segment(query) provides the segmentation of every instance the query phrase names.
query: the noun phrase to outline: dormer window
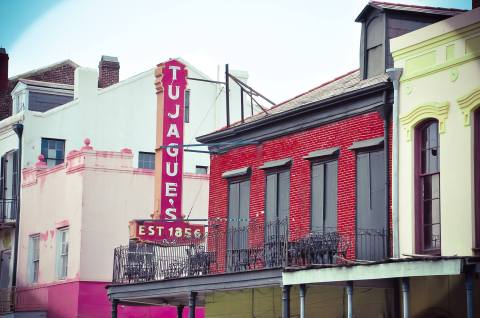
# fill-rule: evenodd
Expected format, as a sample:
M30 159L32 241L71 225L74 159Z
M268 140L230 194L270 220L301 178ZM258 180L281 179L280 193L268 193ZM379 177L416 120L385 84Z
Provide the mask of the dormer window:
M384 42L384 32L382 18L380 17L376 17L369 21L366 27L365 38L365 68L364 72L366 79L382 73L385 71L384 48L383 44Z

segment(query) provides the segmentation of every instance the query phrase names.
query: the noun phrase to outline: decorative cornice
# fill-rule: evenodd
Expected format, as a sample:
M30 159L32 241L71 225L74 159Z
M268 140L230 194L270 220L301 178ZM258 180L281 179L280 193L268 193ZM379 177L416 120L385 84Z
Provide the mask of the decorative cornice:
M463 96L458 98L457 101L459 107L463 114L464 120L464 125L466 126L470 126L471 124L471 113L480 106L480 87L478 87L467 94Z
M426 119L430 118L434 118L438 120L439 124L439 133L441 134L445 132L445 122L448 116L449 106L450 106L449 102L431 102L416 106L408 113L400 117L400 121L406 131L407 135L407 141L411 141L412 130L418 123Z

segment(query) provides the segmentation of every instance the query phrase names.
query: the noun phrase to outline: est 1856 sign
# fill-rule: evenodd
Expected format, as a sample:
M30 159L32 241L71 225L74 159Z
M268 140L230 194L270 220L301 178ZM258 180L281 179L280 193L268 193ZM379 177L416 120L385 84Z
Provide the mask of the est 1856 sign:
M155 165L155 210L153 214L153 220L133 221L130 226L130 236L137 239L154 242L163 241L176 241L180 238L190 238L201 237L205 232L203 225L192 224L182 221L182 191L184 120L185 102L185 92L187 84L187 70L184 64L176 60L170 60L157 66L155 74L156 78L155 82L157 94L157 127Z

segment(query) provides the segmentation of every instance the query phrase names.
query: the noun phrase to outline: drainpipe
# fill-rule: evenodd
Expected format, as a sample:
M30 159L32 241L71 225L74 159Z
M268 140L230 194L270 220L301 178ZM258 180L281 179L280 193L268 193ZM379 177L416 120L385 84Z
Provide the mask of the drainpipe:
M196 302L197 292L190 292L189 299L189 318L195 318Z
M393 125L392 148L392 215L393 237L393 258L400 258L399 239L399 182L398 178L399 164L399 86L399 82L403 69L399 68L391 68L386 70L386 72L393 84L394 90L393 115L392 116Z
M466 294L467 306L467 318L474 318L474 305L473 284L473 274L471 270L470 270L466 272L465 283Z
M282 318L290 318L290 285L284 285L282 291Z
M112 301L112 308L111 317L113 318L117 318L118 310L118 300L114 299Z
M353 282L348 280L346 290L347 288L347 317L349 318L353 318Z
M15 237L13 261L12 276L12 288L16 288L17 278L17 270L18 254L19 238L20 216L20 201L21 197L20 192L21 192L22 168L22 138L24 125L20 123L15 123L12 128L16 134L18 138L18 156L17 163L18 167L16 188L17 211L15 227Z
M300 287L300 318L305 318L305 304L306 288L305 284L301 284Z
M403 318L409 318L409 288L409 278L407 277L405 277L401 279L402 288L403 304Z

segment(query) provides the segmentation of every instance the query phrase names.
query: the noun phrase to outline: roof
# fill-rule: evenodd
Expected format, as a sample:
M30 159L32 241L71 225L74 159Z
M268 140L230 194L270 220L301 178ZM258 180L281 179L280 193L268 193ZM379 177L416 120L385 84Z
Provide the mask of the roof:
M25 84L29 86L42 87L60 89L68 90L72 90L73 92L74 87L73 85L48 82L42 81L32 80L20 78L18 81Z
M284 102L276 105L266 111L268 113L262 112L245 119L245 123L251 123L259 120L268 118L269 116L281 113L321 101L347 93L388 81L388 75L385 73L366 79L362 80L360 75L360 71L358 69L349 72L334 79L326 82L310 90ZM225 127L220 130L227 130L231 127L240 126L242 122L236 122L229 127Z
M69 65L75 68L79 67L79 65L71 60L70 59L66 59L46 66L29 71L9 78L10 81L15 81L24 78L30 77L37 74L45 72L58 67L65 64Z
M355 21L358 22L363 21L367 13L370 9L375 8L381 10L401 11L408 12L420 13L425 14L446 16L447 17L456 15L467 11L467 10L452 8L432 7L406 4L383 2L375 1L371 1L365 7L358 16Z

